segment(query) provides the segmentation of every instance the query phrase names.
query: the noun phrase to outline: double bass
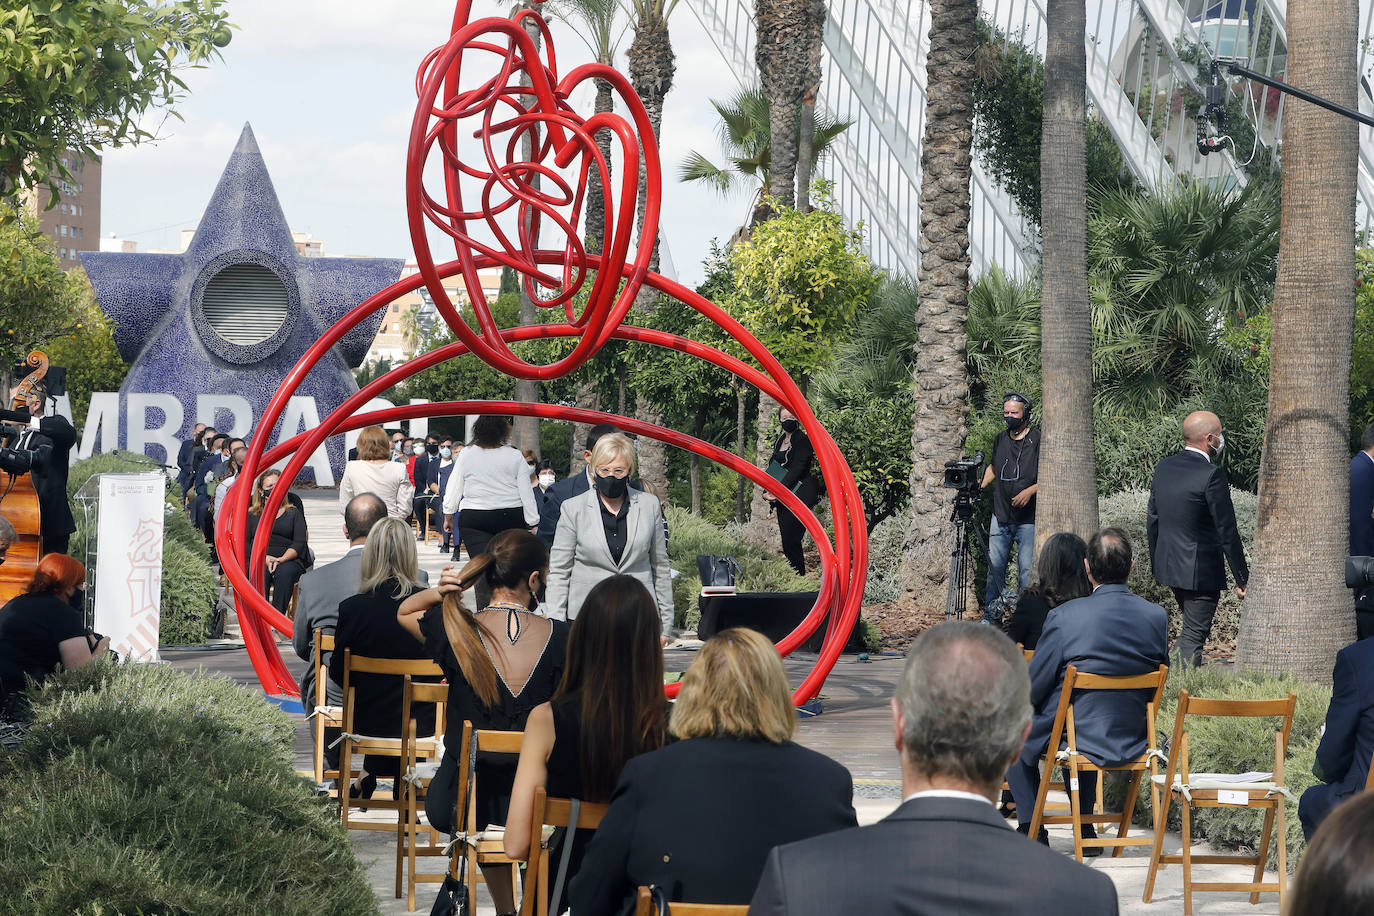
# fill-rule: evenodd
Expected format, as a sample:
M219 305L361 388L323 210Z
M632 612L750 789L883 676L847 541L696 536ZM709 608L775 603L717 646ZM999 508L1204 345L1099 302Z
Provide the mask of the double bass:
M8 550L3 564L0 564L0 605L23 592L36 569L41 555L40 510L39 499L30 473L16 475L0 470L0 516L4 516L14 528L18 537ZM10 410L25 410L28 396L47 374L49 358L39 350L29 353L26 363L33 368L15 389Z

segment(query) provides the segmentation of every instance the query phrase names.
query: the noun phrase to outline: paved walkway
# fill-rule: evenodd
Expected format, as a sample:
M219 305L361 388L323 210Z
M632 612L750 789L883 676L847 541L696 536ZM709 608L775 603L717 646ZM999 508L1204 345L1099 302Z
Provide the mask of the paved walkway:
M888 815L900 802L900 768L893 745L889 701L903 661L897 656L877 656L866 663L845 655L831 674L822 693L823 715L799 721L796 741L844 764L855 779L855 807L861 824L870 824ZM1148 846L1126 850L1120 858L1103 857L1089 861L1090 866L1106 872L1117 886L1122 914L1169 916L1183 911L1181 867L1162 867L1151 904L1141 902L1149 857ZM365 863L384 914L407 913L405 900L394 898L394 838L389 832L356 830L350 833L361 860ZM333 561L347 549L334 490L302 490L311 542L319 564ZM233 644L214 649L165 651L164 659L179 668L208 670L226 675L251 688L259 687L244 650ZM1280 912L1276 894L1265 894L1253 907L1245 894L1195 894L1193 911L1201 916L1236 913L1266 916ZM302 715L292 714L297 724L296 765L304 773L312 768L310 733ZM1202 880L1232 881L1249 880L1251 871L1238 866L1199 867L1195 875ZM421 563L434 580L448 559L433 545L419 547ZM813 666L815 656L798 652L786 661L794 683ZM1054 827L1050 829L1052 847L1071 856L1073 843L1067 827ZM680 671L690 663L694 653L680 650L665 654L667 670ZM437 889L431 884L417 888L417 908L427 911ZM479 896L478 914L495 913L483 890ZM287 641L282 644L283 654L294 671L299 665ZM1164 851L1177 852L1181 845L1177 834L1167 836ZM382 819L384 815L376 811L361 817Z

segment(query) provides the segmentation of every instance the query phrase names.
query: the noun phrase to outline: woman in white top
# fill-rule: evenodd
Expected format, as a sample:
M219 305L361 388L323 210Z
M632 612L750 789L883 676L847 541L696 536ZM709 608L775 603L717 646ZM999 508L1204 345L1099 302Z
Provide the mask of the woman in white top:
M539 510L530 481L528 464L521 452L507 445L511 429L508 418L496 415L482 415L473 424L473 442L459 453L444 491L443 506L445 532L458 531L453 556L457 560L459 540L471 558L484 554L491 538L502 531L517 528L534 529L539 523ZM479 582L477 598L479 607L484 606L486 596Z
M362 430L357 443L358 459L347 463L339 488L339 503L341 513L353 497L362 493L372 493L382 500L387 507L389 517L405 520L411 516L414 487L404 463L393 463L390 443L383 429L377 425Z

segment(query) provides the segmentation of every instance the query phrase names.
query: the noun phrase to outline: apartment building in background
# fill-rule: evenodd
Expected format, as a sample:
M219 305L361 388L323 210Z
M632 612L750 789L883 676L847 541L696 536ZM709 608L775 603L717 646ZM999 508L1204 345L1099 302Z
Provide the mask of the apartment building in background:
M37 219L42 232L53 241L59 261L65 270L78 266L78 251L98 251L100 247L101 198L101 164L99 158L84 160L70 152L63 154L62 161L72 175L71 179L58 182L60 192L56 205L48 209L52 194L46 186L25 191L22 196L29 213Z

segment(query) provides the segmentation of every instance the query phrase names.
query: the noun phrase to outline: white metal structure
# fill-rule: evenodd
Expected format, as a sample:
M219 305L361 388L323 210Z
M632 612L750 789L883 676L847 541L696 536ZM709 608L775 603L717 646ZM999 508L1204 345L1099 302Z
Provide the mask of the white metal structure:
M1250 159L1272 154L1280 134L1283 94L1237 79L1227 80L1251 127L1255 142L1238 142L1234 152L1204 157L1196 153L1196 111L1201 101L1199 67L1213 56L1239 61L1279 77L1286 71L1285 0L1089 0L1087 33L1088 95L1094 115L1105 124L1139 183L1154 189L1168 187L1180 174L1234 188L1244 184ZM918 261L920 156L923 133L929 21L928 0L828 0L820 105L832 116L855 123L838 138L820 171L834 182L838 203L850 221L866 223L870 252L879 266L913 275ZM975 274L995 263L1011 274L1023 275L1037 264L1036 240L1009 197L975 159L972 182L971 252ZM753 0L688 0L688 5L742 82L755 82ZM982 18L1010 40L1021 43L1043 58L1045 47L1045 0L981 0ZM1360 213L1367 229L1374 208L1374 129L1361 127ZM1364 36L1374 33L1374 1L1360 0ZM1360 110L1374 112L1368 80L1361 80ZM1371 41L1360 47L1361 73L1370 65Z

